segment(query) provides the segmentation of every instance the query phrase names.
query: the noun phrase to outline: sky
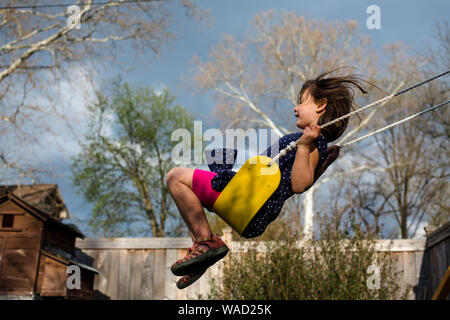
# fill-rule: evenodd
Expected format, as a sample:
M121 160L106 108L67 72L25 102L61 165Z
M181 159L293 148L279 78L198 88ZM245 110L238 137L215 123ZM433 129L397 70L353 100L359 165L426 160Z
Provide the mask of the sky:
M176 102L195 114L197 120L206 121L215 104L211 94L195 95L181 81L181 76L188 76L192 69L191 60L195 54L203 61L207 60L209 51L224 35L231 35L238 40L242 40L249 27L249 23L257 13L271 9L277 12L290 11L324 21L337 20L344 22L348 20L356 20L362 33L370 36L373 42L372 46L374 50L380 50L385 43L402 42L414 48L421 46L434 35L436 22L445 20L450 10L450 1L436 1L343 1L321 0L310 1L290 0L226 0L192 0L201 8L210 10L209 18L210 28L201 23L187 22L183 12L177 12L177 22L173 29L178 35L178 39L171 43L171 48L164 48L161 57L156 59L149 54L150 68L136 64L134 69L127 73L113 65L104 73L92 73L88 65L79 64L73 68L71 77L87 74L93 77L96 89L101 89L110 78L120 74L124 80L132 84L150 86L159 90L167 87L178 97ZM42 137L49 140L49 148L33 160L41 166L54 168L56 176L41 178L40 183L57 183L73 220L87 236L91 236L83 220L87 219L92 205L86 202L81 196L76 194L70 178L70 157L81 150L77 142L62 124L55 122L55 128L60 134L56 136ZM69 78L57 84L67 93L61 100L71 102L71 108L67 115L77 119L75 126L80 132L86 129L86 105L93 96L93 88L86 97L83 93L83 88L72 88ZM366 12L369 5L377 5L380 9L381 29L367 29L366 20L371 15ZM118 61L124 64L130 64L128 57L125 53ZM202 130L207 130L206 124Z

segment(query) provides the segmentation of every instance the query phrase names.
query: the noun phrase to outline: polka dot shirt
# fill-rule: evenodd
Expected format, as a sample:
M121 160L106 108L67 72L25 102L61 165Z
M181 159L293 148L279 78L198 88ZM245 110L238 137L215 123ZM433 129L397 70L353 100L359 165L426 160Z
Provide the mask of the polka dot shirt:
M265 230L269 223L276 219L280 212L286 200L294 194L291 187L291 173L297 149L295 148L286 153L286 155L280 158L278 163L281 173L281 179L280 184L277 189L256 214L244 231L242 235L246 238L252 238L261 235ZM206 155L207 159L216 152L223 152L224 165L208 161L208 165L211 171L219 173L211 180L211 185L214 190L221 192L236 172L231 170L235 161L229 161L233 158L236 159L237 151L233 149L217 149ZM281 137L278 142L270 147L260 155L264 155L271 157L275 156L275 151L279 152L281 150L287 147L290 142L295 141L301 137L302 132L297 132ZM327 142L321 133L314 143L318 149L319 157L318 167L320 167L326 159L327 155ZM272 156L272 149L275 150Z

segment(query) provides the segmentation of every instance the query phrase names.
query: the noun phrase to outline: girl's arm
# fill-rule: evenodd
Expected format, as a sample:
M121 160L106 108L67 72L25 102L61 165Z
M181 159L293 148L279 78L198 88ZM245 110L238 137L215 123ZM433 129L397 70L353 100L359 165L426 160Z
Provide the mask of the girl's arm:
M314 183L314 172L319 160L319 156L318 151L314 144L314 141L317 137L320 131L320 127L316 125L314 126L309 126L304 129L302 136L297 146L296 155L291 174L291 185L293 193L301 193L308 189Z

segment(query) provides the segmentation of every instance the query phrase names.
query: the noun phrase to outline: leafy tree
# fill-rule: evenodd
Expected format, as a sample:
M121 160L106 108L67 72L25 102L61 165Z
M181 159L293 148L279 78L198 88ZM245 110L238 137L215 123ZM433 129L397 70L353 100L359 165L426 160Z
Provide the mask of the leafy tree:
M134 89L119 79L113 82L109 97L97 91L97 100L87 108L91 114L88 133L85 137L87 142L82 145L82 151L73 158L73 181L78 193L82 194L87 201L94 204L92 215L88 223L94 232L100 232L106 236L115 236L143 234L159 237L181 233L181 220L174 207L165 179L166 173L174 164L170 156L171 150L176 142L171 141L171 133L179 127L192 131L193 119L183 107L174 103L175 97L167 90L160 92L146 88L139 87Z

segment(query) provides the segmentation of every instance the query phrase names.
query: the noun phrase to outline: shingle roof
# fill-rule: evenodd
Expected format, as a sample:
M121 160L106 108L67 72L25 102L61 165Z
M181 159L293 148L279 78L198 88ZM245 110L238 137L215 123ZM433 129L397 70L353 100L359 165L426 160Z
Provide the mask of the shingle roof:
M53 223L68 230L75 233L77 237L85 238L85 235L75 226L71 224L67 224L63 223L57 218L52 216L43 210L33 205L27 201L20 197L19 197L13 192L3 188L0 192L0 203L7 201L8 198L12 200L21 206L27 208L28 212L33 214L40 219L49 223Z
M0 185L0 194L5 191L9 191L39 209L58 219L68 219L70 218L68 210L59 192L57 184L38 184L34 185Z

